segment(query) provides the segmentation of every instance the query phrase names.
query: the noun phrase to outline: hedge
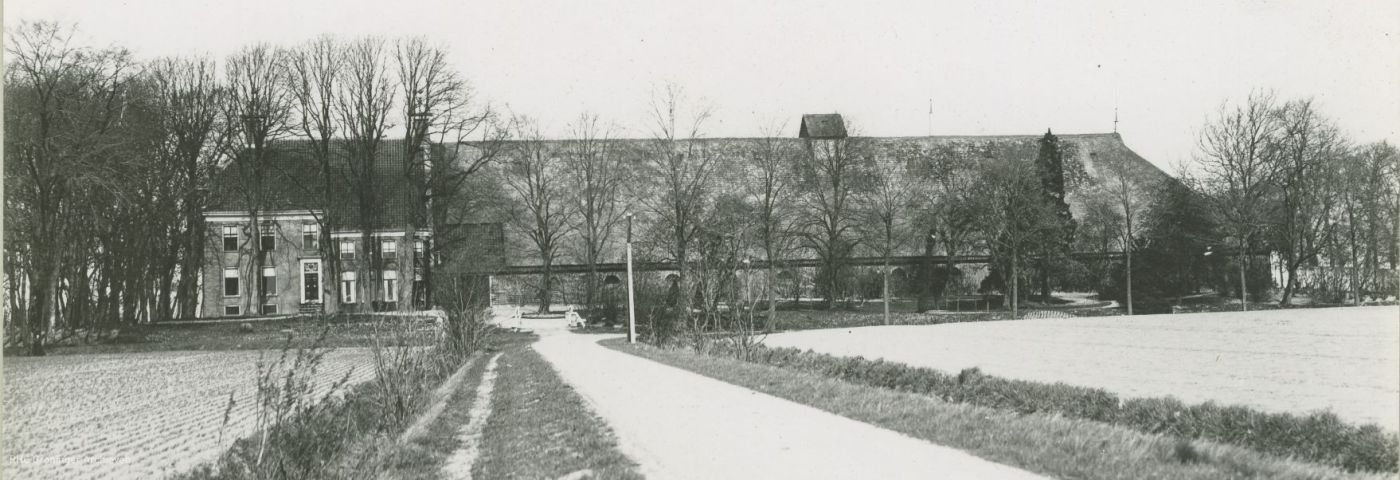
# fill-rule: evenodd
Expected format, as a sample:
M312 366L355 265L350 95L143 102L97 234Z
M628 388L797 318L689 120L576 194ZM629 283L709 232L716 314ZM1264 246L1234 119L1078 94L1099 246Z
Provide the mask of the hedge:
M854 383L933 396L948 401L1015 411L1025 414L1041 412L1120 425L1145 432L1240 445L1266 453L1338 466L1349 471L1396 471L1400 458L1400 437L1375 425L1356 426L1343 421L1331 412L1317 412L1302 416L1286 413L1268 413L1237 405L1224 406L1209 402L1189 406L1172 397L1122 399L1106 390L1055 383L1051 384L1001 378L981 373L977 368L966 369L955 375L932 369L858 357L840 357L792 348L752 347L745 356L728 342L715 342L709 353L811 373Z

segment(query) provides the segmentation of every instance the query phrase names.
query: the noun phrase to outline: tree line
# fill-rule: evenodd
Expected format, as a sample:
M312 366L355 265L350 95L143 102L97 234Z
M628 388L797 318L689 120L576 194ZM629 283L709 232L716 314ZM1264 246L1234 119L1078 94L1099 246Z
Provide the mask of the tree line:
M1395 269L1400 258L1400 194L1400 156L1389 142L1358 143L1346 137L1333 119L1326 117L1311 98L1280 100L1272 92L1256 91L1240 102L1223 104L1201 131L1198 157L1199 173L1184 176L1188 184L1201 194L1215 235L1212 242L1244 252L1265 250L1278 253L1282 278L1280 304L1288 305L1301 288L1309 287L1313 294L1334 302L1348 299L1359 302L1365 295L1390 296L1396 293ZM1238 289L1243 304L1247 306L1247 295L1257 293L1247 273L1252 256L1242 255L1237 259ZM1340 273L1331 279L1304 279L1299 272L1306 267L1324 267Z
M473 199L465 187L496 154L494 146L510 132L498 114L477 99L463 75L447 59L447 50L419 38L394 39L321 37L295 46L249 45L221 60L200 56L138 60L124 47L89 47L76 40L76 28L49 22L25 22L7 33L8 66L5 81L5 271L7 344L24 344L38 354L51 336L95 335L121 325L195 316L209 233L202 214L215 194L233 198L257 229L268 209L292 195L276 190L272 177L286 171L275 151L280 142L295 141L310 145L321 199L303 207L318 212L321 257L329 260L324 300L333 304L341 266L331 231L344 227L361 231L368 266L382 265L383 258L371 236L374 225L401 225L408 238L431 225L457 225L470 220ZM409 208L398 218L383 218L374 162L386 148L401 148L402 203L432 208ZM409 247L398 253L404 266L422 262L416 256L429 257L459 241L449 228L433 237L422 254ZM326 214L325 206L344 198L335 185L349 185L355 206L343 215ZM256 233L245 236L252 272L261 271L261 245ZM414 284L405 281L398 305L411 308ZM425 168L432 158L446 159L451 168ZM432 155L419 150L430 143L448 151ZM379 282L363 282L374 296Z
M321 197L309 209L339 201L336 185L349 185L353 206L346 215L318 215L321 257L329 260L326 277L337 281L343 268L333 230L359 229L368 267L384 263L372 227L389 222L409 233L437 228L422 254L409 247L398 253L404 265L462 245L449 228L496 210L545 272L537 286L539 309L547 310L556 286L551 267L564 254L586 264L584 304L596 307L603 299L597 264L615 260L627 224L634 222L640 258L675 262L679 269L667 300L685 329L718 328L720 305L758 297L772 320L786 258L817 257L816 290L826 308L849 305L862 288L851 257L883 257L878 289L887 307L894 292L891 258L902 253L945 254L948 264L915 267L902 293L915 295L918 310L934 308L964 285L954 256L989 253L993 260L982 290L1004 293L1013 313L1035 292L1046 301L1052 288L1093 289L1124 301L1130 311L1140 298L1179 298L1205 284L1238 296L1261 289L1252 252L1273 251L1283 259L1282 303L1291 302L1308 268L1339 267L1325 291L1344 299L1393 290L1397 247L1397 153L1389 143L1353 144L1308 100L1279 101L1264 92L1225 106L1202 128L1195 166L1171 178L1135 163L1123 149L1055 136L935 141L862 137L796 139L776 125L751 140L708 137L713 108L673 83L655 88L643 113L645 132L628 140L607 120L585 112L568 125L569 140L547 140L534 120L499 113L481 102L443 48L419 39L321 37L295 46L251 45L221 60L193 56L139 61L121 47L95 48L75 43L73 27L29 22L7 33L5 271L7 340L40 351L50 335L92 334L117 325L195 316L208 232L203 216L213 191L230 190L254 225L285 193L273 189L279 141L309 144ZM387 148L401 148L402 199L381 198L374 163ZM1083 262L1071 252L1124 252L1124 262ZM736 273L754 263L765 265L755 295ZM389 199L411 206L400 218L384 218ZM399 308L411 308L415 285L405 281ZM252 270L261 259L256 235L248 235ZM333 280L323 296L329 304L339 299ZM445 159L453 168L427 168L432 158ZM367 297L378 298L378 282L370 282ZM234 184L212 186L216 173ZM428 155L424 144L447 151Z
M735 301L744 268L756 261L767 266L757 287L772 319L786 258L818 258L815 288L827 308L849 303L863 286L849 260L854 256L884 257L878 296L891 297L889 258L902 253L945 254L949 264L915 267L904 293L915 295L919 311L931 308L962 286L956 255L991 254L990 274L980 290L1002 293L1014 314L1028 298L1046 302L1052 288L1096 291L1123 304L1130 315L1139 304L1156 311L1208 286L1225 295L1271 288L1259 252L1272 252L1282 260L1281 303L1288 304L1301 286L1299 267L1325 265L1345 270L1350 299L1395 289L1397 154L1388 142L1352 145L1306 100L1225 109L1203 127L1197 163L1170 177L1120 147L1078 139L1066 141L1048 131L1037 140L928 141L851 136L839 139L795 139L776 128L753 139L712 139L705 136L711 110L671 83L655 90L646 113L652 127L642 138L612 141L618 134L588 113L572 124L573 140L548 140L527 128L505 150L497 178L510 187L512 228L544 268L536 288L538 308L547 310L558 284L549 267L565 255L590 267L617 260L621 220L629 213L638 223L637 244L643 258L675 262L677 269L669 297L686 329L716 327L705 315ZM598 307L601 277L594 272L583 277L583 304ZM1075 258L1071 253L1121 253L1121 259L1092 261ZM1261 135L1253 146L1244 144L1246 131ZM1250 107L1258 109L1257 125L1248 127ZM1330 287L1310 284L1315 296ZM1227 278L1248 273L1244 284ZM1081 205L1072 211L1069 197Z

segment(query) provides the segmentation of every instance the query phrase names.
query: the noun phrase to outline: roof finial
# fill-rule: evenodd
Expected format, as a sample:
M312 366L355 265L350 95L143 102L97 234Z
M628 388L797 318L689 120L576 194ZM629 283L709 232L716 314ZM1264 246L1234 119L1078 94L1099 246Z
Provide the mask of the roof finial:
M928 121L927 134L928 136L932 136L932 126L933 106L931 96L928 100L928 112L927 123Z
M1117 134L1117 129L1119 121L1118 114L1118 108L1119 107L1115 106L1114 113L1113 129L1113 133Z

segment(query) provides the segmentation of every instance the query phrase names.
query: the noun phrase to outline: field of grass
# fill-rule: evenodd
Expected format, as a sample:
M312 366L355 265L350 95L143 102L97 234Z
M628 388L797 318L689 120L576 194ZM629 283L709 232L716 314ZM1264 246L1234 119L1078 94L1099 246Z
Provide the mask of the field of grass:
M950 325L880 327L782 333L766 337L767 346L808 349L840 356L862 356L953 372L976 367L989 374L1008 378L1101 388L1125 397L1175 397L1189 403L1210 402L1245 405L1265 411L1301 413L1328 408L1346 421L1359 424L1374 423L1394 433L1400 419L1400 310L1395 307L1350 307L1177 315L1159 315L970 323Z
M1091 421L1071 419L1056 415L1026 414L969 405L948 403L934 397L859 385L803 372L674 349L666 350L609 340L604 345L786 399L936 443L960 449L986 459L1060 478L1112 479L1125 478L1273 478L1298 479L1351 478L1389 478L1387 474L1349 474L1336 469L1262 455L1242 448L1203 441L1186 441Z
M255 428L256 365L260 351L224 351L214 352L172 351L161 352L5 358L4 428L3 478L158 478L216 458L236 440ZM329 352L315 378L322 388L348 375L352 384L374 377L373 357L367 349L341 349ZM237 404L229 412L228 426L220 430L231 393ZM268 362L275 361L278 351L266 352Z

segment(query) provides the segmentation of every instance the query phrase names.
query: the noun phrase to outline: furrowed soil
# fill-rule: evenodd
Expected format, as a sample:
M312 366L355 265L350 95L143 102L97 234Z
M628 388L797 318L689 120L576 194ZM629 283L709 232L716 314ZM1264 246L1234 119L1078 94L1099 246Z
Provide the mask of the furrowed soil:
M1189 403L1212 401L1221 404L1241 404L1267 411L1303 413L1329 409L1346 421L1359 424L1375 424L1394 432L1400 424L1400 307L1386 306L1165 315L1120 316L818 330L768 335L765 345L806 349L842 356L859 356L934 368L953 373L976 366L985 373L1010 378L1102 388L1126 397L1174 396Z
M3 479L55 478L78 479L105 478L159 478L215 459L237 439L255 429L256 366L260 351L184 351L5 358L4 367ZM317 373L318 398L326 387L350 374L350 384L373 378L374 364L370 349L351 348L329 351ZM231 391L236 404L229 412L228 426L222 427ZM265 363L276 362L280 351L263 351Z

